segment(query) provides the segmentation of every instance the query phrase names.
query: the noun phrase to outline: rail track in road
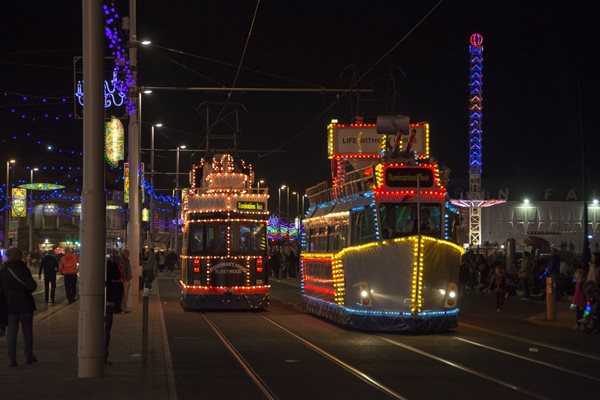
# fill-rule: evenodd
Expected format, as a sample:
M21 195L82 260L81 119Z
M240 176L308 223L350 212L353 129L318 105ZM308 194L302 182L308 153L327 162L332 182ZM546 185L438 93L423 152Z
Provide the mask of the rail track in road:
M432 335L412 335L364 332L340 328L334 324L300 312L292 297L284 298L285 293L281 292L282 299L273 299L270 309L260 312L222 312L180 313L179 319L195 328L197 333L188 332L180 340L192 342L197 335L204 340L211 336L212 349L220 358L216 365L209 359L200 368L214 368L214 374L222 374L222 370L215 367L228 358L229 371L239 377L237 383L253 393L252 385L258 388L253 398L278 399L302 399L319 390L321 395L329 390L345 390L357 396L343 397L340 392L327 398L370 398L418 399L439 398L445 393L459 393L464 399L478 399L492 392L491 398L532 399L556 399L570 397L566 393L575 385L580 391L574 398L596 394L600 388L600 357L577 350L579 346L557 346L541 337L531 339L526 337L529 331L513 334L465 323L455 332ZM286 381L301 379L301 383L282 383L282 379ZM310 369L319 371L311 376ZM173 305L173 311L180 312Z

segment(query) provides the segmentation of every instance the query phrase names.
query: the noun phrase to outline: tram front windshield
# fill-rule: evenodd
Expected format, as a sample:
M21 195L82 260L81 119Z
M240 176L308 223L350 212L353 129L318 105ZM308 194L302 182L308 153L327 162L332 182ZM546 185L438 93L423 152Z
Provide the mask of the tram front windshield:
M426 235L441 238L441 229L442 223L441 204L420 203L420 213L418 213L417 204L387 203L381 203L379 207L380 217L382 229L382 234L384 239L408 236L418 234L419 230L419 226L418 219L420 219L420 233Z
M228 224L224 223L206 223L204 224L191 224L189 227L189 249L190 255L226 255L228 246L227 241L227 232ZM266 248L266 230L264 224L256 223L245 223L241 222L231 224L230 238L231 242L230 247L231 255L264 255Z

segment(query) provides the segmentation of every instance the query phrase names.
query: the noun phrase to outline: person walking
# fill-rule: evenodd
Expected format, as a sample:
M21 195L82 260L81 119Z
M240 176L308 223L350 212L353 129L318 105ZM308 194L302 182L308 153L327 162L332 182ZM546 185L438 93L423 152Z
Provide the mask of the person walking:
M105 365L111 365L108 359L109 353L109 346L111 338L111 332L114 318L115 306L121 301L119 283L121 276L117 262L112 257L107 260L106 271L106 290L105 323Z
M121 308L123 313L129 313L130 311L128 307L128 300L131 283L132 277L133 279L132 271L129 259L129 251L126 249L121 252L121 260L124 273L125 277L123 281L123 295L122 299Z
M529 252L524 252L521 260L520 267L518 274L520 290L522 291L522 299L526 299L530 297L530 292L529 287L532 276L533 270L533 263Z
M583 318L586 305L586 301L585 297L583 293L583 286L586 280L585 281L584 273L583 269L577 269L575 272L575 289L571 305L571 309L576 310L576 324L573 329L583 329L583 324L582 326L581 319Z
M491 292L495 294L497 312L502 311L506 297L508 296L507 287L507 279L504 270L501 266L496 266L494 275L492 276L489 288Z
M56 284L57 272L59 268L59 264L55 257L49 252L42 258L39 268L38 278L41 279L42 273L44 276L45 300L46 304L48 304L50 299L52 304L55 304L55 298Z
M33 352L33 314L36 309L32 293L36 289L37 285L28 267L22 260L23 255L21 250L17 248L12 248L7 251L7 260L0 272L0 285L5 296L6 301L7 319L7 350L9 362L9 367L17 367L16 353L17 337L20 324L22 330L23 339L26 361L28 365L38 361Z
M154 273L156 265L156 260L153 249L148 249L144 257L143 262L143 269L144 287L145 287L151 290L152 288L152 283L154 279Z
M70 252L68 249L65 254L61 259L59 265L59 270L63 275L64 279L64 283L67 300L69 304L73 303L75 301L77 288L78 266L78 256Z

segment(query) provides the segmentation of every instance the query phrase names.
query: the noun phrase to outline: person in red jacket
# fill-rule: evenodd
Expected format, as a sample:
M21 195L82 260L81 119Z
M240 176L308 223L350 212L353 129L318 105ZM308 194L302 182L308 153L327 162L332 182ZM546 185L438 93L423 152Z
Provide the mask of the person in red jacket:
M68 249L65 254L61 259L59 265L59 272L63 274L64 279L64 283L66 294L67 300L69 304L73 303L75 300L76 294L78 270L79 260L77 255L72 253Z

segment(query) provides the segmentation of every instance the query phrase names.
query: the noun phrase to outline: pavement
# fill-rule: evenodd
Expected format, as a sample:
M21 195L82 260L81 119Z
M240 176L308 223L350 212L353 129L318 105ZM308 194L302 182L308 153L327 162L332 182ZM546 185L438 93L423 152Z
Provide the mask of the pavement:
M0 338L0 399L10 400L31 399L58 399L62 400L79 399L129 399L136 398L177 400L175 380L167 337L163 310L158 291L158 285L154 285L155 289L149 296L148 356L147 363L142 363L142 296L135 297L129 314L115 314L110 349L110 364L105 367L103 376L99 378L78 378L77 337L78 328L79 300L69 306L65 301L48 307L39 304L34 319L34 350L39 362L29 365L24 362L23 347L20 336L18 342L18 367L9 369L6 353L6 336ZM547 321L540 301L521 301L515 298L512 306L528 310L525 320L534 325L548 326L557 329L571 330L574 324L574 314L568 311L568 302L558 302L557 321ZM274 283L299 288L299 278L273 279ZM488 305L491 295L475 295L468 302ZM173 274L165 273L158 279L172 279ZM526 308L518 303L529 304Z
M37 304L38 309L34 315L34 352L38 359L37 363L29 365L25 363L21 334L17 343L17 356L18 368L8 368L8 359L6 353L6 336L0 338L0 399L8 400L55 399L65 400L76 399L131 399L137 397L147 399L176 400L174 380L161 303L159 298L157 284L155 290L148 296L148 356L146 364L142 363L142 296L132 297L131 313L114 315L110 348L109 365L105 366L103 376L99 378L78 378L77 340L79 312L79 300L69 305L65 300L55 305L48 306ZM64 290L60 287L56 290Z

